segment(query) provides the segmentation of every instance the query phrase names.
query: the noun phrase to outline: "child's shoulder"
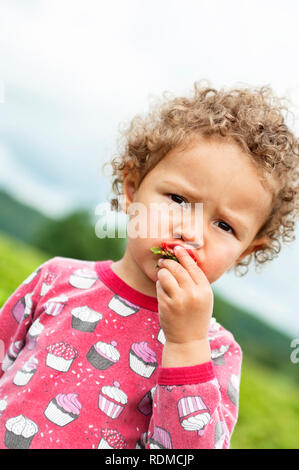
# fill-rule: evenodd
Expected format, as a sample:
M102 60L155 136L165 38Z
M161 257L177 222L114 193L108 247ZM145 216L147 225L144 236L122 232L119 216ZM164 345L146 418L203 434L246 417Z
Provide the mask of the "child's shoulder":
M82 289L88 289L94 285L99 279L96 268L96 261L84 260L59 256L54 257L49 259L38 268L37 272L41 271L40 281L42 284L42 293L51 295L55 292L64 293L75 288Z
M79 276L85 278L91 278L89 277L97 278L96 269L96 261L84 260L59 256L56 256L49 259L38 268L43 272L43 277L52 277L53 279L62 278L65 276Z
M82 269L90 269L90 270L95 268L96 261L84 260L73 258L59 256L55 256L46 261L42 266L48 270L53 269L57 270Z

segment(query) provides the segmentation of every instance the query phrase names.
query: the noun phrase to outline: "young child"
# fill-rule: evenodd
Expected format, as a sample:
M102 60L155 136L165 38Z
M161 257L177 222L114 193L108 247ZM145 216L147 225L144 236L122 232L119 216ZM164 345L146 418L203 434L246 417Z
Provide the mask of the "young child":
M112 160L114 194L124 197L123 209L130 215L130 220L150 228L149 215L160 221L170 214L169 221L157 237L129 237L125 253L121 260L88 261L55 257L42 264L17 289L5 303L0 313L0 337L5 345L5 355L1 367L0 390L0 448L192 449L229 448L231 436L237 421L242 352L233 335L219 324L213 316L213 296L211 284L229 270L247 268L253 257L257 266L272 259L280 250L280 241L292 240L298 213L298 141L285 124L281 104L268 87L252 89L213 90L195 83L193 96L167 98L144 117L137 116L124 133L125 143L123 151ZM195 203L203 203L202 238L190 222L181 224L182 210L193 210ZM158 256L150 248L181 245L181 250L170 252L177 257L169 260L163 251L162 262L157 269ZM139 202L145 209L133 220L132 207ZM120 210L119 200L111 199L111 208Z

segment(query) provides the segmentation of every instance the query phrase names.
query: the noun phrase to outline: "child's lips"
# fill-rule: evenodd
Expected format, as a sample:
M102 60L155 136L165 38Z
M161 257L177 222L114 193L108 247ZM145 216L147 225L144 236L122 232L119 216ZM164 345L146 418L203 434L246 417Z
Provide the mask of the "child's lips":
M175 241L162 242L162 244L161 245L164 250L168 250L174 253L174 250L175 246L182 246L194 260L197 264L198 260L194 251L195 250L194 245L198 245L198 244L191 242L193 243L184 243L177 240Z

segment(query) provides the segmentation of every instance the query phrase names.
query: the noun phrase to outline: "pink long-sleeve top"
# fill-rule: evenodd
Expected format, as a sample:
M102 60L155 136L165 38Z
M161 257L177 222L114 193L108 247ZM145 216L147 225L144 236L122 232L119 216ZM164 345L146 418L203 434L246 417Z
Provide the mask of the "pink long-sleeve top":
M39 266L17 289L8 299L0 311L0 448L50 448L155 449L186 449L229 448L231 436L237 420L242 351L232 334L211 318L209 337L212 356L211 361L195 366L167 368L160 365L165 337L159 323L157 299L139 292L127 284L111 270L112 260L98 261L85 261L55 256Z

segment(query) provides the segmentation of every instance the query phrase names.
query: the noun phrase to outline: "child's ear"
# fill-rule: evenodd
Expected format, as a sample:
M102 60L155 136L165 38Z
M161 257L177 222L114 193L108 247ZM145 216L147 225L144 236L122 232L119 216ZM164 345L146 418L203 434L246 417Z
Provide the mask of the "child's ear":
M124 206L122 209L127 213L130 204L133 202L135 193L138 188L139 175L137 170L136 169L132 169L132 164L131 164L124 170L123 175L123 190Z
M256 238L238 258L235 262L234 264L238 264L242 259L255 251L260 250L258 249L263 249L270 246L270 239L269 237L265 235L265 236L258 238Z

